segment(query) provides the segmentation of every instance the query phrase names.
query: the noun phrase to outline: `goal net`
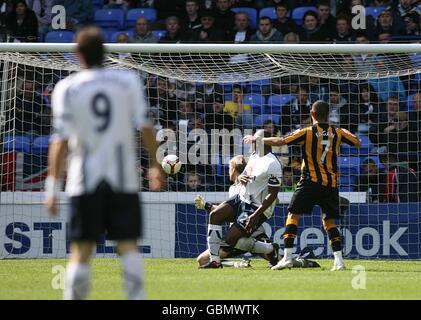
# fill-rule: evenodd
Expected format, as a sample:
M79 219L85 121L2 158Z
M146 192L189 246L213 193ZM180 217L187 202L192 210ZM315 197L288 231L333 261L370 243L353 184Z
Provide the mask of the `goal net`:
M320 99L329 103L331 110L329 121L358 135L362 142L361 149L341 145L338 163L340 192L351 204L343 205L340 225L345 241L345 254L349 257L370 258L419 259L421 238L420 171L421 49L420 44L378 45L133 45L109 45L105 65L109 68L133 69L145 82L148 101L148 114L155 126L160 147L158 155L159 160L168 154L177 154L184 166L176 176L168 176L165 189L156 193L148 192L147 172L149 163L145 150L138 150L138 175L144 179L141 194L144 210L145 236L139 247L146 257L194 257L206 249L207 213L194 208L193 198L201 193L209 202L218 203L227 199L230 184L228 170L229 158L239 154L250 155L250 146L242 143L242 136L262 128L279 137L310 124L309 112L312 103ZM64 257L68 254L67 227L67 199L63 193L60 198L61 216L54 219L49 217L42 205L44 180L46 176L48 144L51 131L51 113L50 96L57 82L80 68L72 44L0 44L0 258L23 258ZM271 240L281 243L288 203L300 175L301 157L299 146L272 148L283 165L283 182L278 205L272 218L263 224ZM319 258L330 255L328 241L321 227L319 208L314 208L315 214L303 217L296 245L296 253L309 246ZM114 256L113 243L105 236L98 242L97 256Z

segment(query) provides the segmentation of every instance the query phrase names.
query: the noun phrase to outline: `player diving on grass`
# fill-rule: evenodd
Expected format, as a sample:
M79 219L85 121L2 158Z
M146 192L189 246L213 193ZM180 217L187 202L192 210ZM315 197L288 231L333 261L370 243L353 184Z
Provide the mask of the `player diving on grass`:
M278 259L278 250L279 248L277 244L260 241L250 236L261 226L263 222L270 218L277 201L277 197L280 186L282 167L277 157L270 152L271 147L267 146L260 148L256 148L256 143L254 143L254 150L242 174L238 176L239 186L238 193L228 199L211 210L209 218L207 242L210 255L210 261L200 268L222 268L221 257L219 255L222 243L222 225L227 222L234 222L225 235L224 240L230 246L248 252L259 254L267 254L270 261L276 264ZM255 135L258 139L262 139L264 135L264 130L259 130Z
M327 233L334 257L333 271L346 269L342 255L342 239L334 220L340 217L340 200L338 188L337 158L339 153L339 147L342 142L352 146L359 147L361 142L356 136L347 130L328 124L329 105L320 99L313 104L310 112L313 124L303 129L299 129L285 137L271 137L262 139L265 146L280 146L300 143L303 157L301 169L301 177L288 208L288 215L285 225L285 231L283 236L285 245L284 256L272 270L291 268L293 264L292 258L293 244L297 234L297 228L301 215L311 213L315 205L319 205L322 211L323 227ZM248 143L255 141L256 137L249 135L244 137L244 141Z
M230 160L229 165L229 173L230 181L234 183L229 187L229 196L230 198L238 194L241 184L238 179L240 175L244 170L247 163L245 157L242 155L237 155ZM224 259L234 257L244 254L246 251L235 248L222 241L219 252L220 259ZM216 209L217 205L206 202L204 198L200 195L197 195L194 200L197 209L203 209L209 212ZM258 241L270 243L269 239L262 225L250 236ZM244 260L239 263L233 261L221 260L222 265L226 267L249 267L250 265L248 260ZM208 248L198 256L197 259L199 266L204 266L210 262L210 253ZM262 254L262 257L270 261L270 257L266 254Z

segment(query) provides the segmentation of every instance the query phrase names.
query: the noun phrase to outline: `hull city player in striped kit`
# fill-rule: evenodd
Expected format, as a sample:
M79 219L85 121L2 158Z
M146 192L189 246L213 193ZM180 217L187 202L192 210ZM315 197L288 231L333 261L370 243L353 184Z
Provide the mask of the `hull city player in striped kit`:
M360 147L360 140L353 134L347 130L333 126L328 124L329 106L326 102L319 100L312 105L311 114L313 125L296 131L285 137L263 138L264 145L277 146L296 144L301 145L303 160L301 168L301 178L293 195L288 208L288 215L285 226L284 241L285 247L284 256L272 270L291 268L293 263L292 258L293 242L297 235L297 228L301 215L311 213L314 206L319 205L322 211L324 228L328 235L334 256L334 265L332 271L346 269L342 256L342 239L334 221L339 217L340 212L338 182L337 160L340 144L344 143L356 147ZM255 140L251 136L247 136L243 138L247 142Z

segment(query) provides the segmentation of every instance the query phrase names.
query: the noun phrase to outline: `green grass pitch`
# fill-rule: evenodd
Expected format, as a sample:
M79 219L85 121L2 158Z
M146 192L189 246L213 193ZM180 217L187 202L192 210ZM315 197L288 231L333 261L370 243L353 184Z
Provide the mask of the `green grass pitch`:
M213 270L198 270L194 259L145 259L147 297L152 300L173 299L262 299L266 300L277 299L421 299L421 261L346 260L348 270L339 272L331 272L330 268L333 260L316 260L322 265L322 269L298 269L270 271L265 260L251 259L252 267L243 269L229 268ZM62 290L52 288L52 279L58 274L53 274L52 268L57 265L65 266L66 259L37 259L35 260L0 260L0 299L61 299ZM120 277L121 273L119 259L93 259L93 281L90 299L125 299ZM352 288L353 279L357 274L352 272L352 268L357 265L364 266L366 278L365 289L356 290Z

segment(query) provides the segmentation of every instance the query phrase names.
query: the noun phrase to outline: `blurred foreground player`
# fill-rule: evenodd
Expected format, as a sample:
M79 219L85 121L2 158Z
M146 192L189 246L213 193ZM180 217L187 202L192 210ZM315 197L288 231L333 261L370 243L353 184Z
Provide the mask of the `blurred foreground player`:
M90 269L89 262L97 240L106 232L109 239L117 241L117 251L122 260L124 283L128 298L135 300L144 298L144 280L142 274L141 258L136 243L141 236L141 215L138 195L139 183L136 173L136 129L142 130L145 147L150 156L149 185L152 191L161 189L163 181L163 175L155 157L157 147L154 132L146 117L146 105L143 86L136 74L128 71L104 69L102 64L104 56L103 38L100 29L88 26L77 34L77 54L83 70L71 75L57 84L52 96L53 124L55 132L52 137L49 152L49 175L46 182L46 205L51 215L57 215L57 199L60 188L60 181L68 152L69 156L66 190L70 201L70 223L71 255L66 271L66 285L63 299L86 299L90 285Z

